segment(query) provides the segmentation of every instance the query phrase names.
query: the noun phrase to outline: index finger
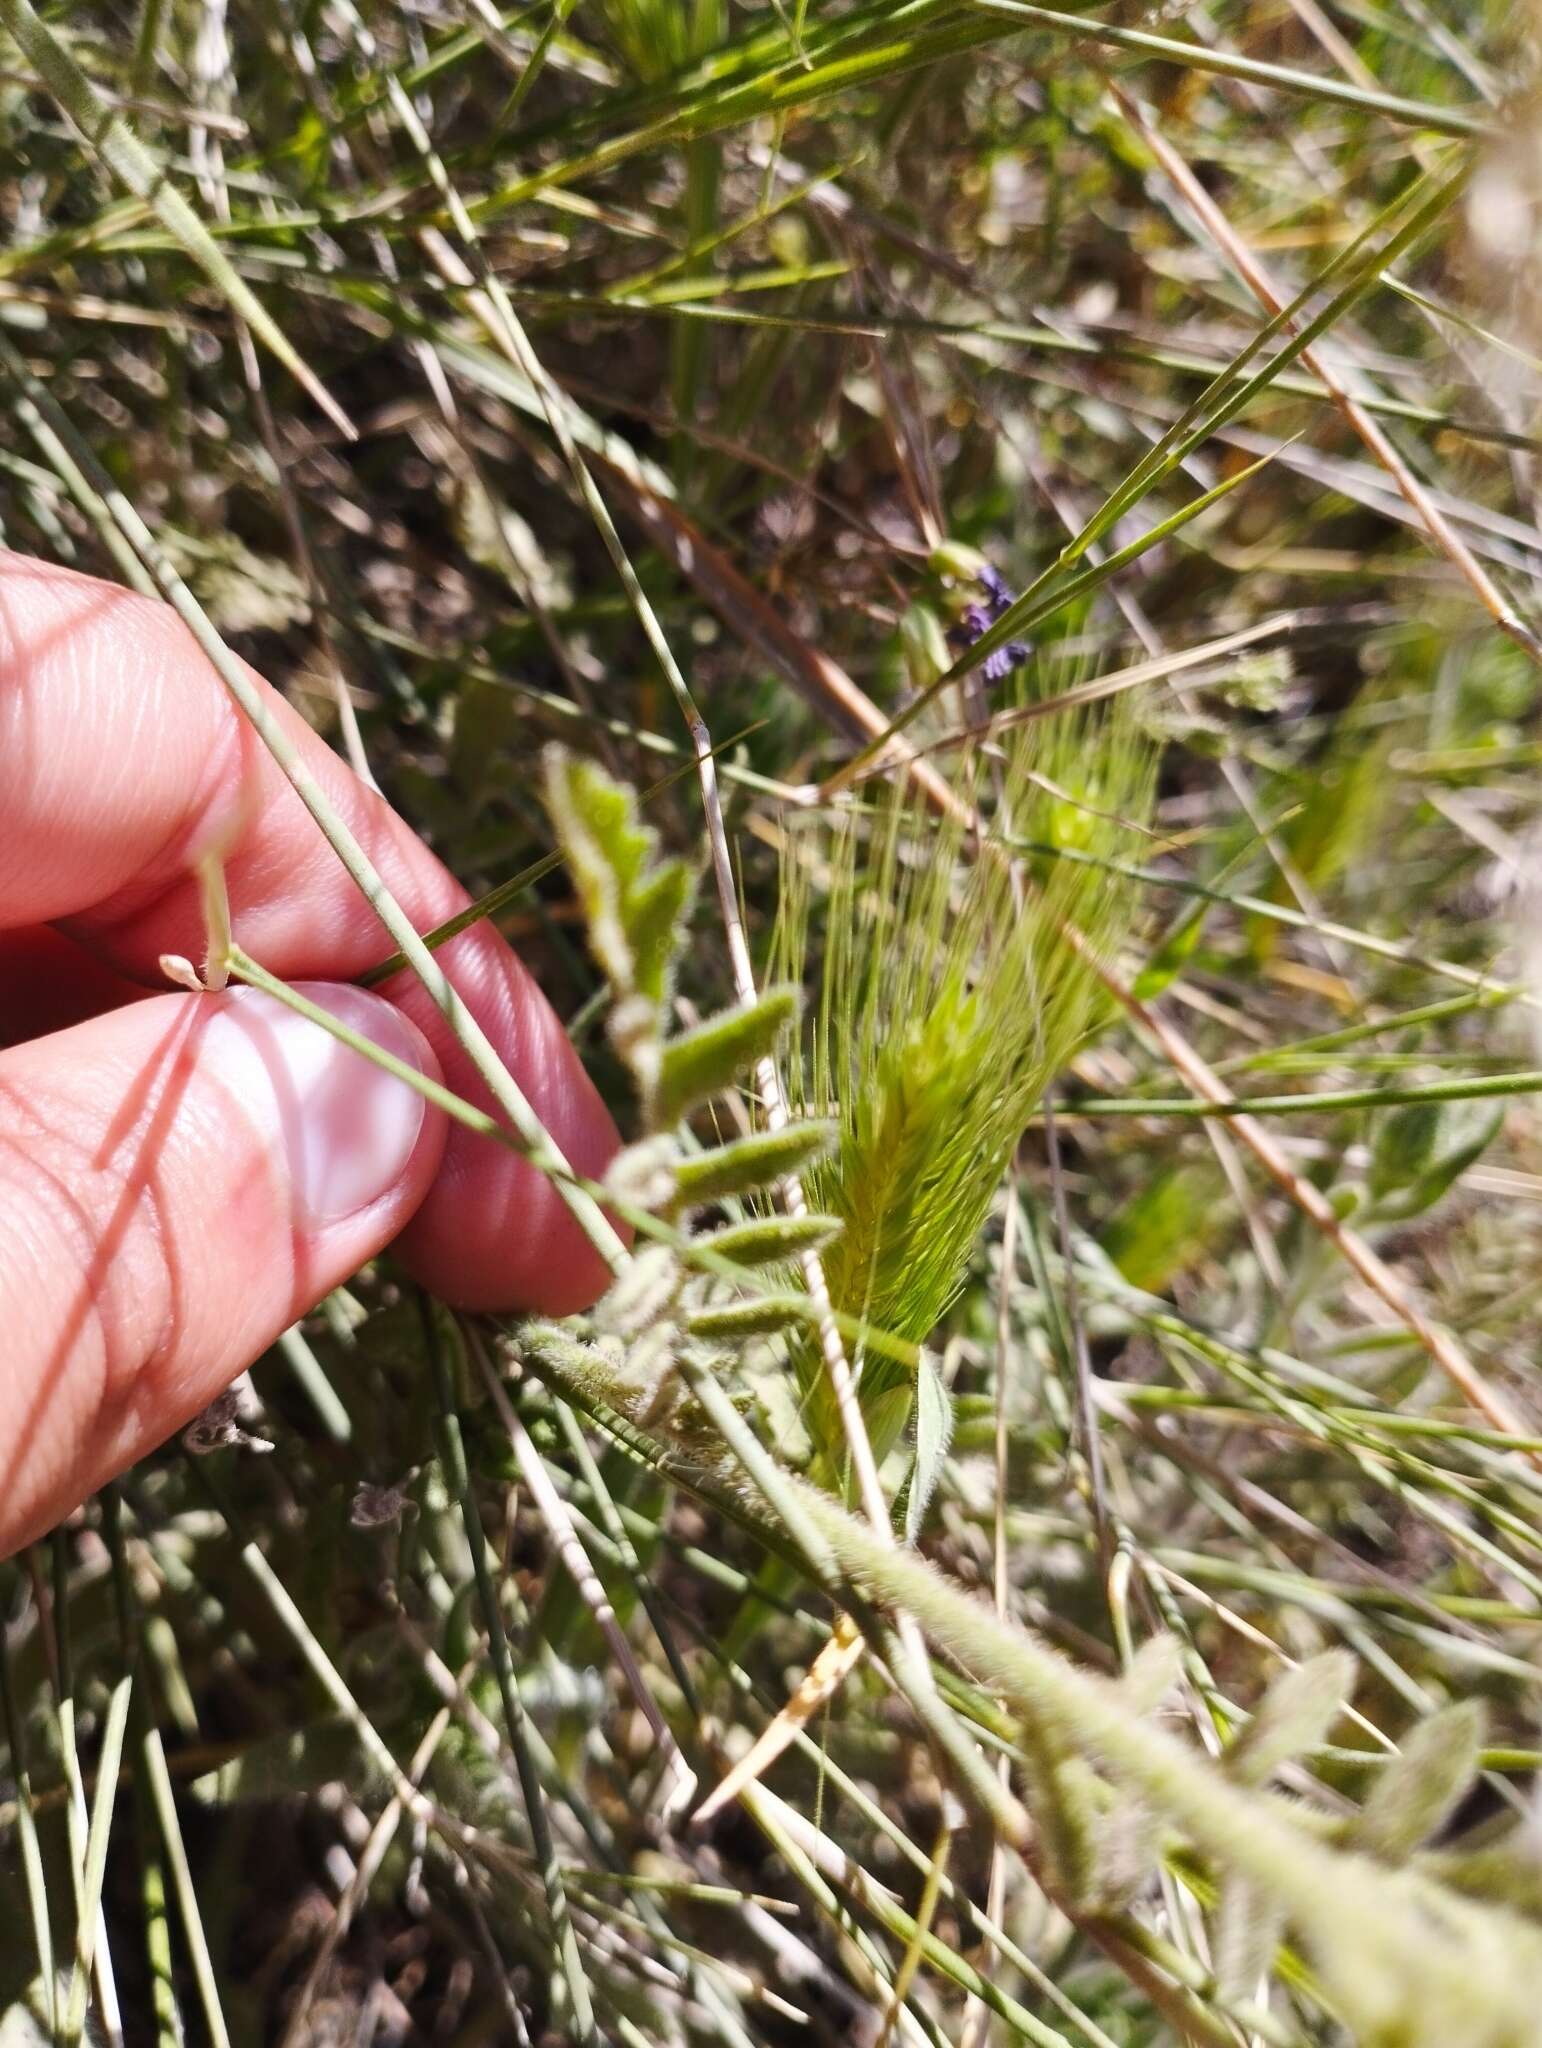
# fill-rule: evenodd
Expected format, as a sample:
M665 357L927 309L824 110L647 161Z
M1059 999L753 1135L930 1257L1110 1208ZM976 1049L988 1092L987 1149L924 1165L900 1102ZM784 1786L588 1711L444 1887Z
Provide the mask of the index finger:
M195 863L208 850L222 856L236 939L280 978L351 980L391 950L384 930L186 628L167 606L66 570L0 551L0 931L53 922L120 972L156 987L163 952L200 957L205 933ZM461 1306L571 1312L600 1293L607 1274L548 1179L502 1146L455 1126L438 1179L397 1247L409 1269L436 1293ZM582 1174L599 1173L618 1143L613 1124L551 1008L501 936L480 924L447 944L438 960L569 1161ZM427 931L464 907L469 897L424 843L264 681L254 678L330 800L418 929ZM409 971L381 988L427 1036L451 1088L491 1112L495 1106L427 993Z

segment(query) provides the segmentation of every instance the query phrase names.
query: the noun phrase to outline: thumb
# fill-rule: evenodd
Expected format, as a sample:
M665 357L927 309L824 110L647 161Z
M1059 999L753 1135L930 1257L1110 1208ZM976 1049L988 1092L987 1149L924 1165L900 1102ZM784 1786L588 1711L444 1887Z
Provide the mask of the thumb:
M185 1424L300 1315L401 1230L432 1182L445 1142L445 1119L407 1084L270 998L244 988L220 996L170 995L149 999L0 1053L0 1323L8 1337L0 1374L0 1557L47 1528L88 1493ZM425 1039L397 1008L360 988L303 983L304 992L363 1035L429 1076L439 1072Z

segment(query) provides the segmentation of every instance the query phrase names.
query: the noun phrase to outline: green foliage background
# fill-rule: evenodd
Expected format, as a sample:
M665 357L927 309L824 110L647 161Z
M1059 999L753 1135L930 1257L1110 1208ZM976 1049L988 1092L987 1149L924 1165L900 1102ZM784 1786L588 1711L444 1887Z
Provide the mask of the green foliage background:
M1534 943L1539 188L1528 16L1434 0L1223 0L1153 15L941 0L556 4L0 4L0 529L8 545L176 594L374 777L530 957L616 1107L630 1144L608 1188L642 1247L594 1314L564 1327L452 1319L380 1260L258 1362L241 1425L275 1449L168 1447L0 1578L0 2012L4 2038L157 2042L607 2040L658 2042L1528 2043L1540 2040L1534 1802L1542 1600ZM846 1612L868 1653L733 1812L693 1830L688 1808L778 1712ZM890 1525L873 1526L829 1373L851 1365ZM1196 1054L1264 1134L1196 1103Z

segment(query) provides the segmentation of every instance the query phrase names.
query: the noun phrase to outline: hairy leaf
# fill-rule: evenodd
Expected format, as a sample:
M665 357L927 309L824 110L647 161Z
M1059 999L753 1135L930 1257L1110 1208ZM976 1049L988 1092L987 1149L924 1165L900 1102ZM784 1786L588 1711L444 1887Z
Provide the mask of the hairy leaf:
M1230 1997L1250 1997L1271 1965L1284 1929L1284 1916L1264 1892L1245 1879L1234 1875L1223 1883L1217 1914L1213 1945L1215 1974L1219 1984Z
M1229 1772L1243 1783L1262 1785L1283 1764L1320 1745L1354 1685L1354 1662L1347 1652L1329 1650L1284 1673L1268 1689L1248 1724L1226 1749L1223 1760Z
M619 1002L633 995L642 998L656 1014L666 998L679 927L692 885L688 868L680 861L657 862L657 835L639 822L636 795L592 763L553 745L544 754L544 796L585 913L590 945Z
M745 1266L758 1266L788 1260L829 1243L840 1229L839 1219L817 1214L800 1216L771 1216L728 1226L695 1239L695 1243Z
M1351 1833L1353 1844L1392 1863L1400 1863L1437 1831L1467 1791L1477 1772L1485 1719L1481 1703L1468 1699L1446 1707L1416 1725L1404 1740L1399 1756L1380 1771Z
M698 1310L690 1315L687 1327L692 1335L724 1341L778 1332L804 1326L809 1316L808 1297L791 1294L774 1294Z
M680 1162L675 1171L676 1197L681 1207L698 1207L730 1197L755 1193L799 1172L828 1152L835 1138L835 1126L828 1122L798 1121L776 1132L755 1133Z
M735 1084L762 1058L770 1054L798 1011L797 991L781 986L767 991L755 1002L720 1013L668 1042L663 1049L658 1080L656 1114L660 1125L672 1125L689 1110Z

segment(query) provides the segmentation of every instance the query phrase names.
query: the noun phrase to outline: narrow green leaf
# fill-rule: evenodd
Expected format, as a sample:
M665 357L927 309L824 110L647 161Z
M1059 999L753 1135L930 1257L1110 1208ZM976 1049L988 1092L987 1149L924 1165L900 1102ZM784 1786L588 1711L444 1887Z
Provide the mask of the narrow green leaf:
M1504 1122L1504 1111L1497 1107L1483 1111L1475 1106L1453 1105L1413 1105L1409 1107L1433 1109L1436 1118L1433 1140L1410 1182L1379 1204L1379 1214L1400 1219L1424 1213L1442 1198L1496 1138Z
M1367 1181L1372 1195L1379 1197L1405 1189L1421 1175L1434 1150L1440 1124L1442 1105L1423 1102L1399 1105L1379 1121L1372 1146Z
M1149 1002L1164 992L1182 972L1197 950L1204 933L1211 906L1200 898L1182 913L1159 943L1134 980L1133 992L1140 1001Z
M102 1892L132 1686L132 1675L125 1675L113 1690L106 1718L97 1766L97 1781L86 1844L85 1865L78 1903L77 1951L60 2037L65 2044L80 2041L85 2025L90 1980L100 1919Z

